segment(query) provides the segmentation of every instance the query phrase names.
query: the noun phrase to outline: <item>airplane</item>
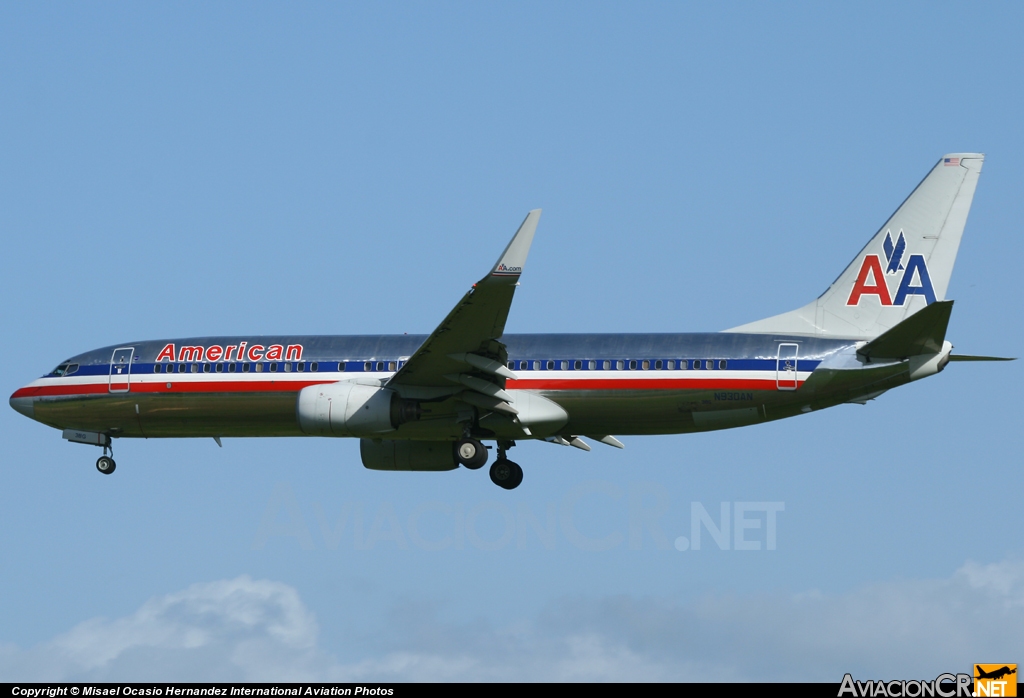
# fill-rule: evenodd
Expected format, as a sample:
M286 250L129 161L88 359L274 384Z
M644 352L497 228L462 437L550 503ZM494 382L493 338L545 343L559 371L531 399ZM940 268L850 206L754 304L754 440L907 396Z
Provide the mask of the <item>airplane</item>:
M976 665L976 679L990 679L997 680L1009 675L1016 673L1016 668L1011 669L1010 667L1005 665L998 669L988 672L981 669L980 665Z
M954 152L943 157L826 291L802 308L720 332L644 334L504 334L506 321L541 214L531 210L491 270L468 291L430 335L197 337L121 343L73 356L11 395L10 405L25 416L62 431L66 440L103 447L95 466L102 474L114 473L113 440L120 438L214 437L307 436L359 438L362 465L373 470L420 471L476 470L487 464L492 441L498 453L489 470L492 482L511 491L523 481L523 468L507 457L515 443L532 439L590 450L585 438L622 449L616 435L678 434L738 427L795 416L846 403L864 404L895 387L940 373L950 361L1012 360L999 357L955 355L945 336L953 302L944 298L985 155Z

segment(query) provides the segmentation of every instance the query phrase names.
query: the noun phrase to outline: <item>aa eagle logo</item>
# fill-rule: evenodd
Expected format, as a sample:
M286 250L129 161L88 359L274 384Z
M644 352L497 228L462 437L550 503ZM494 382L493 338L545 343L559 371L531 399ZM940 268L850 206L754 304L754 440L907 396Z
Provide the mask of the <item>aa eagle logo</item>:
M886 235L882 245L886 266L883 272L881 257L877 254L866 254L846 305L851 306L858 306L865 297L876 297L880 306L903 306L909 297L915 295L924 296L928 304L935 302L936 298L924 255L911 253L905 266L903 260L908 244L902 228L894 244L890 229L886 231ZM896 287L895 295L890 289L887 276L896 275L893 280Z

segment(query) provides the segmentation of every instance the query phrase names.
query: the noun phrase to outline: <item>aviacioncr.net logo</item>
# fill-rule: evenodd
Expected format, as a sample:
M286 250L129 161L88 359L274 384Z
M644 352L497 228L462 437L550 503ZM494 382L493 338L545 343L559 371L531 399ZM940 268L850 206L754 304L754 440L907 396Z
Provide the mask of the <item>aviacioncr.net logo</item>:
M973 695L980 698L986 698L994 696L1003 697L1015 697L1017 693L1017 664L974 664L974 673L975 689Z
M954 698L972 698L971 675L964 673L942 673L932 681L918 680L895 680L885 681L879 680L857 681L848 672L843 678L838 694L838 698L849 696L856 698L919 698L923 697Z
M864 297L875 296L881 306L903 306L909 297L915 295L923 295L928 304L934 303L936 299L925 256L921 254L911 254L903 263L907 246L906 236L901 228L894 243L891 230L887 230L883 245L885 264L883 271L882 256L875 254L867 254L863 259L858 275L846 304L850 306L858 306ZM891 275L896 286L895 295L890 291L888 279Z

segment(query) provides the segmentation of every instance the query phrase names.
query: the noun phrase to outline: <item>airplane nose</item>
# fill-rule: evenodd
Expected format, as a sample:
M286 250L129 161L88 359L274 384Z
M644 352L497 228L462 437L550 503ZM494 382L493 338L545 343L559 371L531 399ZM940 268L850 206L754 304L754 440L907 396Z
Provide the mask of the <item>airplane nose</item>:
M33 398L31 397L18 396L18 391L10 397L9 402L12 408L31 419L34 419L34 411Z

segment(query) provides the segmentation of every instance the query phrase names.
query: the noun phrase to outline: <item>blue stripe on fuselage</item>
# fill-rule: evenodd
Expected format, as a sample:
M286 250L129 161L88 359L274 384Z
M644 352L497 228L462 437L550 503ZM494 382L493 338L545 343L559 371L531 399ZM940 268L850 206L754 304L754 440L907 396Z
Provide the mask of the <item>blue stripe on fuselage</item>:
M571 371L575 360L695 360L726 360L729 371L770 371L776 369L776 356L779 343L799 343L798 371L812 371L825 356L855 344L853 340L729 333L681 333L677 334L555 334L509 335L503 337L512 360L568 361ZM365 336L211 337L122 343L84 353L67 360L80 366L75 375L107 375L113 350L122 347L135 347L132 373L152 373L155 357L169 342L179 346L237 345L241 342L266 345L303 345L302 361L320 362L319 372L337 372L339 359L346 362L346 372L365 371L364 362L397 361L411 356L425 339L427 335L363 335ZM584 365L583 372L593 371ZM370 371L377 372L375 364Z

